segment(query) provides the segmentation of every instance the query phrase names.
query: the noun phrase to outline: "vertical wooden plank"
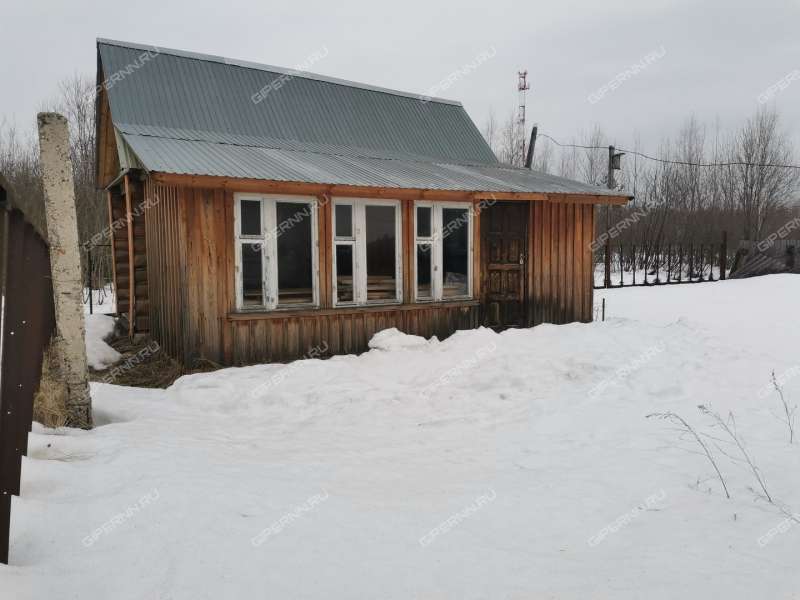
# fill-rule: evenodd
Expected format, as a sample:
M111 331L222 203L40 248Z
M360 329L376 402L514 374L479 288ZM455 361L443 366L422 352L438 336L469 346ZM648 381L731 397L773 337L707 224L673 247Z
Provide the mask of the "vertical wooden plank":
M413 302L414 287L416 282L415 261L414 234L413 228L414 226L414 201L406 199L401 201L400 213L402 221L401 228L402 285L403 287L402 302L407 304Z
M526 244L525 252L526 258L526 270L525 274L526 280L526 322L527 326L531 326L534 322L535 292L535 254L534 217L535 209L532 202L528 202L528 214Z
M481 238L481 228L480 207L483 206L480 201L473 201L473 237L472 241L473 249L473 297L484 303L484 292L481 256L482 249Z
M583 206L575 203L574 208L573 231L572 235L574 260L572 274L574 288L573 295L573 307L571 317L571 321L578 321L582 320L583 310L583 290L584 282L583 271L584 267L583 260Z
M592 321L593 317L594 272L594 265L593 254L589 243L594 239L595 231L595 221L596 209L595 205L588 205L584 208L586 209L584 228L586 243L584 249L587 265L584 276L586 278L584 306L584 319L588 322Z
M574 307L574 303L573 290L575 289L574 282L574 259L573 244L575 217L575 203L564 204L565 217L564 236L564 249L565 257L564 280L564 307L563 322L567 323L573 321Z
M175 307L181 309L175 316L177 331L180 332L178 337L180 346L181 359L186 366L191 362L190 349L191 334L189 321L190 309L190 301L188 286L187 266L189 253L188 246L188 216L187 212L193 200L193 189L185 187L180 187L176 195L175 208L176 218L172 221L175 225L174 250L178 258L178 264L177 283L175 297Z
M533 202L534 210L534 222L533 222L535 274L534 301L534 325L544 322L543 313L543 271L544 267L543 262L543 254L544 254L542 225L544 210L544 202Z
M552 259L552 203L546 201L542 203L542 219L539 229L541 233L542 239L542 322L552 322L552 300L553 292L551 283Z
M331 199L329 195L320 195L318 199L318 226L319 256L318 260L319 272L320 308L329 308L333 306L332 291L332 273L333 251L332 237L333 229L333 215Z
M566 319L567 293L567 237L568 233L567 214L567 205L563 203L559 203L559 294L559 323L564 323Z

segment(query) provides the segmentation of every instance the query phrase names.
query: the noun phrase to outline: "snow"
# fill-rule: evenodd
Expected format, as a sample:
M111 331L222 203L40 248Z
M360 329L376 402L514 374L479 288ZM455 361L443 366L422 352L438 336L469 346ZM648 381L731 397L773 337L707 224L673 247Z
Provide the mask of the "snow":
M86 335L85 337L88 365L95 370L101 370L107 368L116 362L121 359L121 354L105 342L105 339L113 332L115 321L113 317L102 314L85 315Z
M748 470L712 446L733 497L726 499L710 465L665 423L644 417L651 412L676 411L702 432L720 434L696 408L699 403L735 413L738 429L767 481L770 493L794 512L800 511L800 444L789 445L776 394L768 391L770 372L796 374L798 361L800 276L782 275L738 281L602 291L607 300L607 321L495 333L486 329L460 332L441 342L410 341L400 333L381 333L374 349L362 355L230 369L182 377L167 391L92 384L97 428L92 431L34 428L23 468L22 496L13 500L11 567L0 567L0 596L14 599L77 598L95 600L238 598L448 598L471 599L797 598L800 586L797 558L800 527L753 491L758 486ZM800 377L785 376L784 393L794 404L800 400ZM736 449L718 442L733 457Z
M399 350L405 348L423 347L438 341L435 337L430 341L420 336L406 334L393 327L376 333L371 339L368 344L370 348L389 351L394 350Z

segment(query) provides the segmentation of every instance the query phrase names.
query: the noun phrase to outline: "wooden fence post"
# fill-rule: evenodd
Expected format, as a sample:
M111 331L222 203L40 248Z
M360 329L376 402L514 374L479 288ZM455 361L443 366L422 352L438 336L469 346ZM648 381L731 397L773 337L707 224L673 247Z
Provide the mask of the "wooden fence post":
M611 288L611 247L610 236L606 241L605 247L604 268L605 273L604 276L604 288Z

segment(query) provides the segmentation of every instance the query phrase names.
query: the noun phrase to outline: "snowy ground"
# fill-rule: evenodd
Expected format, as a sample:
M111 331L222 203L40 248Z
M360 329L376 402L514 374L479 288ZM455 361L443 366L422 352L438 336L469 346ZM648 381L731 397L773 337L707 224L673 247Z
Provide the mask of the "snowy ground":
M85 339L86 343L87 359L89 366L95 370L99 370L107 368L122 358L120 353L109 345L105 340L111 335L114 329L115 319L109 315L101 314L86 314L85 318L86 334Z
M726 499L708 463L664 423L644 417L654 411L676 411L703 432L719 435L695 407L702 402L725 414L730 410L774 497L800 513L800 444L789 445L776 394L768 393L769 372L788 373L784 391L793 404L800 400L798 365L800 277L787 275L707 284L607 291L607 322L588 325L546 326L497 334L485 330L462 332L441 343L384 339L365 355L227 370L182 378L169 390L145 390L92 384L98 427L92 432L35 428L23 472L22 496L13 502L12 567L0 567L2 599L172 600L276 598L505 599L800 598L800 528L757 494L753 475L712 446L733 498Z

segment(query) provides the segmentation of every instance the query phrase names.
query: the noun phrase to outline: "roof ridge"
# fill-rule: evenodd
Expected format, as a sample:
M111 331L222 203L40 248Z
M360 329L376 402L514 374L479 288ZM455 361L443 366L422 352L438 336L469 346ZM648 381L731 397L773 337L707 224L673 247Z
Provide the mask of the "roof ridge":
M168 54L173 56L223 64L242 68L282 74L298 77L381 93L424 101L464 107L460 101L412 93L324 75L307 71L248 61L233 59L217 55L207 54L149 45L102 38L95 38L98 46L102 44L137 50L154 51L158 54Z

